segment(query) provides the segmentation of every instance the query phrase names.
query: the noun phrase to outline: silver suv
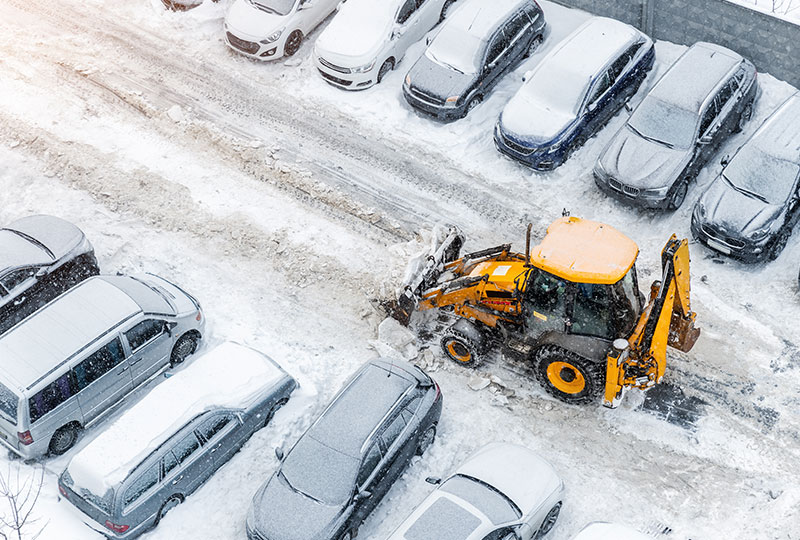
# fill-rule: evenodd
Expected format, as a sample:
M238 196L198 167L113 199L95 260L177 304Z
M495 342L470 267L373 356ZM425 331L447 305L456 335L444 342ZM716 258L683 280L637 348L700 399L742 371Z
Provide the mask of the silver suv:
M88 279L50 303L0 337L0 443L25 459L37 458L47 454L64 454L76 441L80 430L95 422L118 401L153 377L167 365L180 363L195 350L204 328L204 319L197 301L181 289L164 279L150 274L134 276L96 276Z

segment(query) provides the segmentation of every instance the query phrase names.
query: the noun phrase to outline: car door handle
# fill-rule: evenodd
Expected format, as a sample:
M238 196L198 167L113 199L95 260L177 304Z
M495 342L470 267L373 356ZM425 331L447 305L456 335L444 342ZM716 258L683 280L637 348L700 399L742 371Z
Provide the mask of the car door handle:
M181 475L176 478L172 480L171 484L174 485L178 484L178 483L181 479L182 481L183 475Z

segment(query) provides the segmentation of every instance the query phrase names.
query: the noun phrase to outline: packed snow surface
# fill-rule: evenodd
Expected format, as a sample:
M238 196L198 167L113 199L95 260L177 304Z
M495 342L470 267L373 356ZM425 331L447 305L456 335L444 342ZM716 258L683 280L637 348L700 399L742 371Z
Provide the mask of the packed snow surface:
M143 459L193 418L207 410L230 408L245 408L286 376L285 372L262 353L233 342L227 342L217 346L191 362L191 366L162 382L143 399L107 428L71 460L68 469L76 485L87 489L98 496L102 496L121 481Z

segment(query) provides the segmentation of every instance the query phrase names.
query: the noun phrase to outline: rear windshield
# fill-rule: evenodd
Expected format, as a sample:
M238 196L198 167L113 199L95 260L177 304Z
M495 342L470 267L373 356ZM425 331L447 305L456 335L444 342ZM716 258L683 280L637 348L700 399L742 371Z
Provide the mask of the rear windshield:
M17 413L19 400L19 396L17 395L5 386L0 383L0 411L4 417L15 425L17 422Z

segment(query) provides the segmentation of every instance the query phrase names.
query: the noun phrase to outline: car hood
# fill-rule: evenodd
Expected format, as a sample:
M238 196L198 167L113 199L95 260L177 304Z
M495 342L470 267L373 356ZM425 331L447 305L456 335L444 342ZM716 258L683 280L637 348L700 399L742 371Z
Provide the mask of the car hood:
M465 74L438 64L423 54L410 70L408 75L411 85L430 95L440 97L443 101L452 96L463 96L475 79L475 74Z
M652 189L664 187L673 183L677 175L691 156L690 151L685 149L669 148L656 142L650 141L639 136L625 125L613 139L600 158L601 165L609 175L626 184L644 189Z
M226 21L229 30L241 37L257 41L265 38L285 26L289 16L284 16L265 12L255 7L245 0L236 0L230 8L226 16Z
M507 104L501 114L500 121L502 130L525 143L537 146L545 146L553 142L575 122L576 115L554 109L519 92Z
M705 209L705 216L701 221L713 226L731 237L742 236L747 237L752 233L767 226L777 219L783 209L782 205L769 204L740 192L733 188L722 176L718 176L709 188L699 200L697 204Z
M20 232L36 239L49 249L57 260L64 257L84 241L84 234L80 229L71 223L53 216L41 215L35 215L20 219L5 227Z
M342 511L342 507L326 505L295 491L276 472L256 495L253 501L255 517L254 525L260 535L269 540L327 540L331 532L331 526Z
M393 2L376 2L365 3L346 2L317 40L315 44L317 55L345 67L356 67L364 64L375 58L379 50L389 39L395 10Z

